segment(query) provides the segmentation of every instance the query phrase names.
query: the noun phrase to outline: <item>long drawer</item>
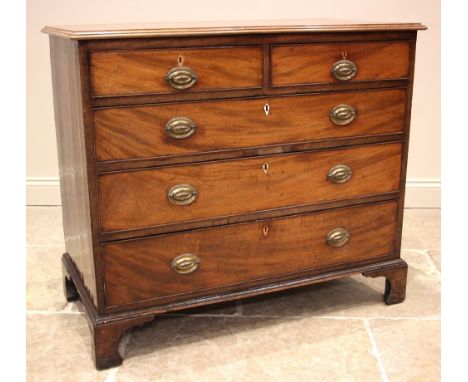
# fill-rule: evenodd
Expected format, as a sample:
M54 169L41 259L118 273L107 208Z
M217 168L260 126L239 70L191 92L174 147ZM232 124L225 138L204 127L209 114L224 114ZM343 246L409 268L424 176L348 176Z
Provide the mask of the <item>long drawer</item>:
M339 138L365 136L401 132L403 128L405 105L405 89L280 97L244 100L178 103L136 107L99 109L94 112L94 123L96 147L96 157L98 161L120 160L211 152L215 151Z
M385 256L393 256L397 211L397 202L388 202L381 204L341 209L221 227L106 244L102 245L107 306L116 306L152 300L175 300L184 298L188 294L206 294L208 290L221 288L231 290L243 283L250 283L284 275L292 274L361 261L377 260Z
M250 47L227 47L184 49L156 49L105 51L97 51L90 54L90 70L92 95L96 97L170 93L228 89L257 88L262 86L262 47L248 46Z
M247 159L165 167L145 170L101 174L98 179L100 223L102 232L120 231L216 217L236 215L245 213L356 197L398 191L400 182L402 143L389 143L349 148Z

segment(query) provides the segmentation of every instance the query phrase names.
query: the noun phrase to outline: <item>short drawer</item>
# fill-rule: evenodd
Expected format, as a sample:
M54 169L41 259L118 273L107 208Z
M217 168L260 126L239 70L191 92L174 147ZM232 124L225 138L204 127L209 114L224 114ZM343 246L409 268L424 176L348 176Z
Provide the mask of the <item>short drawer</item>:
M345 43L281 45L272 47L271 53L272 69L271 80L273 86L286 86L310 84L384 80L397 79L403 79L408 78L410 49L409 42L381 42L369 43Z
M230 47L228 48L166 49L125 50L119 51L96 51L91 53L90 60L91 90L94 97L183 92L230 89L253 88L262 86L262 51L260 47Z
M397 213L397 202L335 210L194 231L102 245L106 292L106 302L109 307L153 300L176 300L185 298L189 295L206 294L215 289L233 290L239 285L276 277L361 261L369 261L393 255Z
M98 180L101 232L121 231L195 220L235 215L284 207L312 204L320 202L398 191L400 182L402 143L390 143L350 148L263 157L257 158L165 167L143 170L100 174Z
M406 98L404 89L278 97L244 100L179 103L136 107L99 109L94 112L94 121L97 161L105 161L172 156L272 145L297 143L318 140L383 134L401 132L403 128Z

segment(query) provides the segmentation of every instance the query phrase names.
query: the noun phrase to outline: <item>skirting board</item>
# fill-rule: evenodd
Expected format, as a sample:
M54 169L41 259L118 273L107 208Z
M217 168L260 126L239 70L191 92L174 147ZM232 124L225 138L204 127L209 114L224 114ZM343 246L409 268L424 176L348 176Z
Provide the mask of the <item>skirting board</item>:
M410 208L440 208L441 183L440 179L414 178L407 180L405 203L405 207ZM46 178L32 177L26 179L27 195L27 205L61 205L59 178Z
M405 198L405 208L441 208L441 179L413 178L411 179L407 179Z

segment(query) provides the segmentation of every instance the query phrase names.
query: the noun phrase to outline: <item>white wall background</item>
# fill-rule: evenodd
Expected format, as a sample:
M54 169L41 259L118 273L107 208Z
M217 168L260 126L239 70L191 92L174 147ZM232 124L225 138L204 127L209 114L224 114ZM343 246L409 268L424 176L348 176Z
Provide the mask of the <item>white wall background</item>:
M242 20L323 18L377 22L420 22L428 26L428 30L419 33L418 37L413 105L406 205L410 207L440 207L440 0L434 0L337 0L329 1L307 0L239 0L233 1L211 0L179 0L175 1L135 0L27 0L27 203L33 205L49 205L60 204L58 172L48 40L48 36L39 32L44 25L63 25L167 21Z

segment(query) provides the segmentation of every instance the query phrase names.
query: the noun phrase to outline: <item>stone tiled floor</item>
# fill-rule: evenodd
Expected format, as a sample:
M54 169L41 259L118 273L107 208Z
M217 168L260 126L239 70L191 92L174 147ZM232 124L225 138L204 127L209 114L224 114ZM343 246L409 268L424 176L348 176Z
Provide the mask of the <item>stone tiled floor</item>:
M333 381L425 381L440 381L440 210L407 209L405 215L402 256L409 264L407 299L402 305L386 306L382 301L384 278L371 279L358 276L249 300L165 316L124 336L120 349L126 358L122 366L99 372L95 370L90 354L91 338L80 304L67 304L63 298L60 257L64 249L60 207L27 207L27 365L28 381L205 381Z

